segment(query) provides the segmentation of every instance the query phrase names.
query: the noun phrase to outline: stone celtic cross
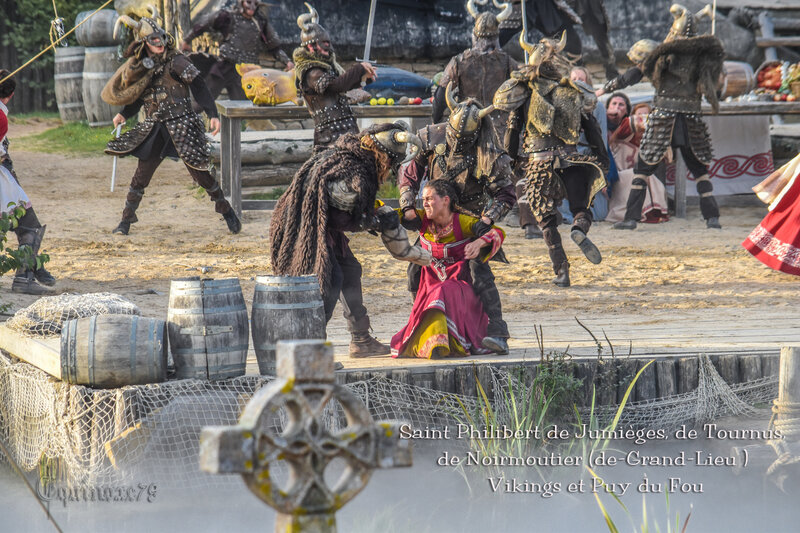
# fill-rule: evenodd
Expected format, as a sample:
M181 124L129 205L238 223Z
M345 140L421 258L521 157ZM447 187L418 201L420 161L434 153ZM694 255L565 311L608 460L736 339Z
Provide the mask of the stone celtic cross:
M202 470L212 473L240 473L253 494L278 511L274 531L313 532L336 532L335 512L363 489L375 468L412 466L411 440L399 439L400 422L392 421L375 422L359 398L348 389L335 383L333 350L330 342L305 341L279 341L277 351L277 378L254 394L246 406L237 425L204 427L200 439L200 465ZM335 459L343 468L338 480L329 488L324 471ZM288 479L282 483L277 474L282 463L288 471Z

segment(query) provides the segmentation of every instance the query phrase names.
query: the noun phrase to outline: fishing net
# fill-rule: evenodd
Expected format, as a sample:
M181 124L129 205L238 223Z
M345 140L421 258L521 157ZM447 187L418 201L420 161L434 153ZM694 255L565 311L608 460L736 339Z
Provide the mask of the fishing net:
M44 459L57 460L69 482L81 483L123 479L132 480L153 479L153 475L181 486L213 486L241 481L237 476L215 476L201 472L198 466L199 434L203 426L235 424L244 406L254 393L273 378L266 376L245 376L221 381L181 380L103 390L63 383L28 364L0 354L0 437L9 449L14 460L26 471L35 470ZM530 393L530 385L508 371L492 367L483 374L483 390L494 391L488 412L483 397L446 393L378 376L345 385L363 401L375 419L407 420L414 428L441 429L459 424L480 424L487 421L480 413L492 412L492 424L514 426L515 409L508 395L512 393L520 397ZM700 356L698 387L692 392L651 401L627 403L619 423L623 426L673 428L681 424L700 423L729 415L751 415L757 412L753 406L770 401L777 393L777 376L730 386L722 379L707 356ZM617 407L595 408L594 416L603 424L611 422ZM343 413L330 412L328 424L333 430L344 426ZM467 441L459 443L449 442L448 446L469 446ZM277 430L285 420L276 419Z
M117 294L109 293L91 293L89 294L65 294L40 298L31 305L16 312L14 316L5 323L7 327L23 335L30 337L43 336L48 337L59 336L64 322L68 320L106 314L141 315L140 310L136 305Z

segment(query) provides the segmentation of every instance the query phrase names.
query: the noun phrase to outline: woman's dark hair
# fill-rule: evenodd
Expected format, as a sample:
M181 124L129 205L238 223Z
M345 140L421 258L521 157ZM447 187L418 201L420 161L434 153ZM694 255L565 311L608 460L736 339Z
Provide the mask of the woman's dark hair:
M453 185L448 181L441 179L437 179L428 182L425 186L430 188L440 197L450 197L450 206L453 211L457 203L457 193Z
M12 95L16 88L16 81L13 77L1 83L0 86L0 98L5 98ZM0 69L0 80L6 77L11 73L4 69Z

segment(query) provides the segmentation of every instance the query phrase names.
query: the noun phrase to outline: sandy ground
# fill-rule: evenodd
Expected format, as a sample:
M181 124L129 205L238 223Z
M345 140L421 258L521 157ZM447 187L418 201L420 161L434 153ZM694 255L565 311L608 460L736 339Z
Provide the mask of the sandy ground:
M524 240L519 229L510 229L505 246L510 265L493 264L512 338L513 355L538 353L532 326L543 325L546 345L593 346L593 341L574 322L577 315L602 339L601 329L616 343L668 347L696 346L698 335L715 333L716 339L698 347L737 347L736 335L748 339L741 347L763 347L761 341L770 329L783 328L768 347L773 348L800 335L791 320L800 301L798 278L769 270L751 256L739 245L766 212L766 208L722 208L722 230L707 230L696 208L689 208L689 218L658 225L642 225L634 232L613 232L608 223L597 223L590 234L603 253L602 265L590 265L568 237L568 226L561 226L570 260L573 288L561 289L551 285L552 271L543 241ZM121 294L139 305L145 315L166 318L170 279L199 274L198 267L211 266L211 277L239 277L248 305L252 300L255 275L270 273L268 232L270 211L245 211L241 235L231 235L207 198L193 184L182 163L164 162L147 190L129 237L110 234L119 220L135 159L120 159L115 192L109 192L112 159L106 156L77 157L25 151L24 136L45 126L11 124L12 154L22 185L31 198L41 221L49 226L43 248L51 257L48 269L58 278L57 291L82 293L108 291ZM411 301L405 287L405 264L393 260L374 236L360 234L352 236L352 248L364 266L364 293L376 336L386 342L407 319ZM348 336L338 310L328 329L339 356L346 354ZM11 275L2 278L2 301L12 303L12 310L31 304L37 297L10 293ZM685 332L686 342L675 341L673 332Z

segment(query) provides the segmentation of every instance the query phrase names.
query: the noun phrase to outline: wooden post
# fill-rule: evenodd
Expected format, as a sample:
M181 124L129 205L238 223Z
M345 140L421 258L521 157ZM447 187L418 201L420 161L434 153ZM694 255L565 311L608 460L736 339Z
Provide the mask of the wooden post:
M674 195L675 203L675 213L677 218L687 219L686 191L686 181L687 167L679 149L674 151L675 177Z
M782 347L780 355L780 366L778 396L778 402L781 404L795 404L800 402L800 347L795 346L791 347ZM793 407L785 412L778 412L776 415L776 425L780 422L784 422L789 420L796 416L793 411L797 410ZM789 440L798 441L798 435L793 435Z
M184 35L188 34L191 30L191 19L190 0L178 0L177 10L178 34L177 36L180 43L184 39Z

